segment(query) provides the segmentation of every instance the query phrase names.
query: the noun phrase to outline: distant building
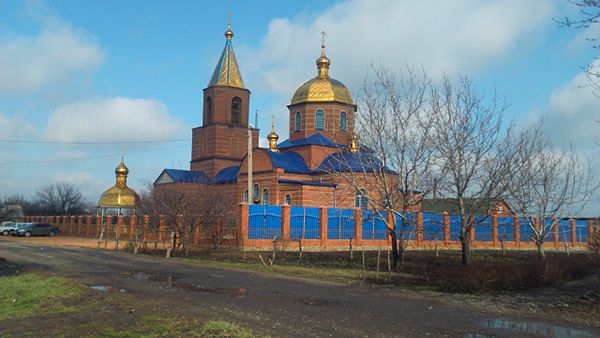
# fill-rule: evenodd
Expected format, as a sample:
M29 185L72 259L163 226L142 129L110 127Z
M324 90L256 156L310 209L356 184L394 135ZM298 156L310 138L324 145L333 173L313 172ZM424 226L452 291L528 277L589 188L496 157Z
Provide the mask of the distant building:
M18 221L23 220L25 216L21 205L5 205L0 208L0 221Z
M421 203L421 207L422 211L430 213L441 213L446 212L449 214L459 214L459 207L456 199L450 198L437 198L435 199L424 199ZM505 201L501 199L497 199L480 207L475 213L477 215L486 215L490 216L495 215L501 217L510 217L515 216L515 213ZM481 204L478 199L470 198L463 199L467 209L472 210L474 205L478 205Z
M207 185L227 195L232 208L241 202L269 205L289 204L296 206L352 208L357 207L366 208L365 191L358 191L340 177L336 172L358 172L363 180L368 180L373 170L387 170L368 148L359 146L354 139L355 113L357 108L347 87L329 76L330 59L325 55L325 42L323 37L320 56L316 59L317 75L300 85L292 96L289 106L289 139L278 143L279 138L273 127L267 137L269 144L266 148L258 148L259 130L249 126L249 107L250 91L245 87L232 46L233 33L228 25L225 46L208 84L204 90L202 126L192 129L192 149L190 170L164 169L155 181L155 187L162 189L174 184L191 185ZM248 202L248 142L250 138L252 143L252 200ZM365 171L364 163L375 164Z

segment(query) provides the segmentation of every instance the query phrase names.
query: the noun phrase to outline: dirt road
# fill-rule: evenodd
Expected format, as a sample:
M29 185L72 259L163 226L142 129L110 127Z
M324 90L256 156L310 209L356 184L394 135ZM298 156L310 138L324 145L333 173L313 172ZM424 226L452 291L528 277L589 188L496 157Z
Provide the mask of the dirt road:
M600 330L592 328L574 327L554 318L546 322L524 316L513 318L498 315L457 302L446 302L439 294L373 286L333 283L297 278L279 277L256 272L247 272L207 266L200 264L118 252L80 248L52 247L24 241L0 240L0 256L29 270L44 271L74 279L88 285L107 285L126 290L128 294L156 301L158 311L168 310L181 311L204 319L225 319L267 332L274 336L330 336L337 337L360 336L401 336L406 337L441 336L517 336L547 334L558 336L600 336ZM46 328L40 327L40 335Z

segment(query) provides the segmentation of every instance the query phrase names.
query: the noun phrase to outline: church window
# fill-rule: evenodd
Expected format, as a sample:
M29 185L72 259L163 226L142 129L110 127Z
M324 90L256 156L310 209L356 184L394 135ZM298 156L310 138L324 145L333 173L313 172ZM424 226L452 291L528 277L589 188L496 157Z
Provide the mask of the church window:
M254 184L253 189L253 202L254 204L258 204L260 201L260 188L258 184Z
M241 125L242 113L241 114L242 103L241 99L239 97L235 97L232 99L231 108L231 124L236 125Z
M269 198L269 194L268 189L264 188L262 194L262 205L268 205Z
M366 192L363 190L358 190L356 191L355 200L355 207L360 209L365 210L368 208L368 201L366 196Z
M286 194L285 197L285 203L289 205L291 205L292 201L291 195L290 194Z
M340 129L342 130L346 130L347 128L346 114L345 112L341 112L340 117Z
M245 190L244 192L243 199L244 203L248 203L248 190Z
M207 97L206 102L206 113L207 123L211 123L212 121L212 101L211 97Z
M301 114L300 112L296 112L295 117L295 131L300 131L301 127Z
M316 122L315 129L318 130L323 130L324 128L324 112L321 110L317 110L316 113Z

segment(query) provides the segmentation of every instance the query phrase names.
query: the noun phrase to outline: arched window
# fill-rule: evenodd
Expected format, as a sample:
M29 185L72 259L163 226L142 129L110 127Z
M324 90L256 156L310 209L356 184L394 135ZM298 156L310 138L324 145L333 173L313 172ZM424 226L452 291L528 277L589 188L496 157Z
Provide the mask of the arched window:
M240 98L235 96L232 100L231 107L231 124L236 125L241 125L241 120L242 116L241 112L242 106L242 102Z
M355 207L358 208L365 210L368 208L368 204L366 194L367 193L363 190L358 190L356 191L355 200Z
M286 194L285 197L285 203L289 205L291 205L292 201L291 195L290 194Z
M268 205L269 199L269 194L268 189L264 188L262 194L262 205Z
M300 131L301 127L301 114L300 112L296 112L295 117L295 131Z
M206 115L207 123L211 123L212 121L212 101L211 97L207 97L206 100Z
M244 203L248 203L248 190L245 190L243 196L243 201Z
M260 188L258 184L254 184L253 189L253 200L254 204L258 204L260 201Z
M340 129L342 130L346 130L347 128L346 114L345 112L341 112L340 117Z
M324 128L324 112L321 110L317 110L316 113L316 120L315 129L318 130L323 130Z

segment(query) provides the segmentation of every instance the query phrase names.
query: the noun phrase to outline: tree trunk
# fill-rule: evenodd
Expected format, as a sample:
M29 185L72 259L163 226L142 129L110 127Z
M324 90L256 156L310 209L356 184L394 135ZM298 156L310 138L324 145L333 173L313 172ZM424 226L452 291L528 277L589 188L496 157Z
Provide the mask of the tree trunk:
M466 266L470 264L472 259L471 256L470 244L468 234L467 232L465 235L461 235L460 239L461 245L461 249L462 259L461 261L463 266Z
M392 250L393 266L395 270L398 265L398 261L400 256L398 250L398 242L396 234L394 230L389 230L389 233L391 237L391 246Z
M400 262L399 266L399 270L401 271L403 270L404 260L406 250L404 245L405 244L400 241L399 248L399 260Z
M538 258L540 263L543 263L545 260L545 252L543 246L544 243L541 241L537 241L536 244L538 251Z

